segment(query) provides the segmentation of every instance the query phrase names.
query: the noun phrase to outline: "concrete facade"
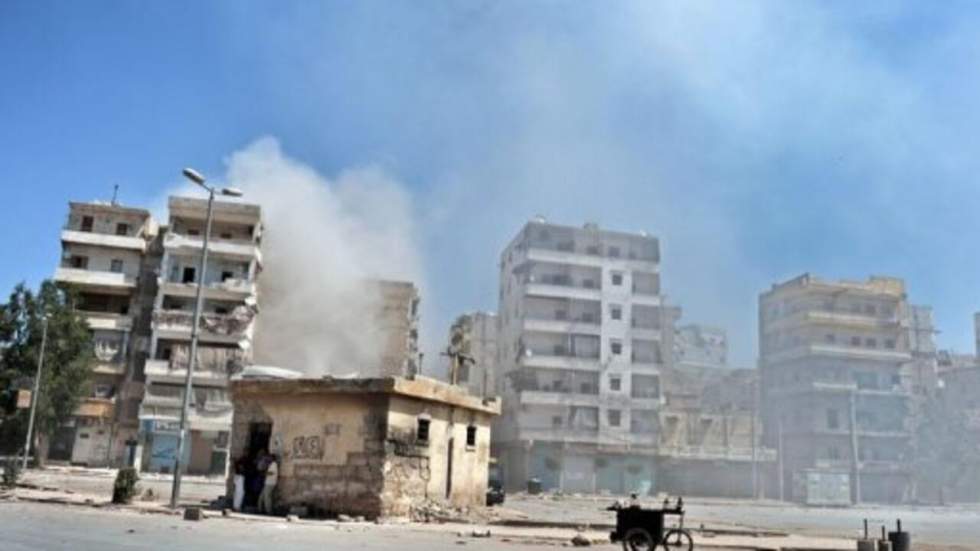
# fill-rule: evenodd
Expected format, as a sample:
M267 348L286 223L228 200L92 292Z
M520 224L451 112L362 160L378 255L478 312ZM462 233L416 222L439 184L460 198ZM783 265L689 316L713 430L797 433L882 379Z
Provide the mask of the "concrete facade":
M538 218L526 224L501 254L500 275L498 355L501 376L498 383L507 406L495 432L495 450L509 488L522 488L528 479L537 478L544 488L577 492L647 490L653 488L661 398L660 369L672 362L673 323L680 311L666 306L660 290L660 241L648 235L603 230L590 223L581 228L552 224Z
M759 297L760 368L765 443L779 451L779 493L787 499L811 503L869 502L898 502L910 499L915 373L921 372L919 360L928 365L932 330L923 319L914 321L915 313L924 314L908 304L904 282L897 278L873 277L863 282L822 280L807 274L774 286Z
M145 280L142 270L143 257L159 232L148 211L109 203L70 202L67 221L61 233L62 256L53 280L77 293L77 308L91 328L95 347L95 359L92 394L83 400L70 424L60 428L50 441L49 458L89 466L106 466L118 463L125 453L126 443L135 437L134 396L128 391L136 377L148 334L143 314L151 308L138 288Z
M674 338L674 345L675 363L684 366L726 367L728 363L728 340L726 331L721 328L697 324L690 324L677 327Z
M452 370L450 374L450 381L469 390L472 394L485 397L499 395L497 371L498 367L497 346L498 319L495 313L475 312L459 316L450 329L449 351L451 356L459 354L459 362L454 381Z
M413 379L390 377L349 379L235 380L231 385L235 413L230 449L234 458L252 460L260 449L268 449L280 458L279 507L304 506L317 515L351 514L372 518L409 516L415 507L430 501L461 507L483 506L487 487L491 421L500 411L499 399L479 399L454 386L421 377Z
M198 286L203 284L203 302L196 367L193 377L194 394L188 419L190 436L183 463L191 474L225 475L232 407L227 390L228 378L250 364L255 317L258 311L257 279L262 267L261 241L262 233L261 212L257 205L216 201L214 205L207 273L197 274L205 229L207 200L172 196L169 200L169 222L163 233L163 249L159 261L157 288L152 314L152 335L143 373L145 382L144 396L139 409L140 434L137 464L144 471L169 472L174 462L186 372L188 368L195 296Z
M417 289L412 282L381 280L368 280L366 292L373 293L379 301L374 324L377 342L383 343L382 352L378 374L382 376L411 376L418 372L419 349L418 344L418 329L420 297Z

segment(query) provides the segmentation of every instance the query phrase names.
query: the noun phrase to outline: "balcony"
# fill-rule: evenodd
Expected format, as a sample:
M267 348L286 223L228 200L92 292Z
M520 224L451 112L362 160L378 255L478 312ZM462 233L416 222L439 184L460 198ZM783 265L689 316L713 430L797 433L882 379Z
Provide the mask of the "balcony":
M136 278L123 273L96 271L74 268L59 267L56 271L54 278L56 282L83 287L104 289L117 292L135 289L137 282Z
M70 230L63 230L61 233L61 242L67 243L132 250L144 253L146 249L146 242L142 237L132 236L125 236Z
M525 295L530 296L597 301L601 300L602 292L600 288L537 282L528 282L524 284L525 290Z
M102 398L88 397L82 399L75 411L75 415L81 417L88 417L108 419L112 417L114 412L115 398Z
M524 331L563 333L570 333L600 336L601 327L597 320L575 320L545 319L525 318L523 325Z
M793 312L771 320L767 320L766 327L767 331L772 329L796 327L810 325L830 326L860 330L899 329L903 324L899 317L895 314L884 316L872 314L833 310L811 309Z
M543 354L528 354L522 356L520 362L521 366L530 367L560 369L567 369L587 371L596 371L600 369L600 362L598 356L592 357L584 357L565 355Z
M213 234L209 240L209 255L240 260L256 260L262 265L262 255L261 250L254 242L247 240L228 240L216 238ZM185 254L198 255L203 247L203 237L168 233L164 240L164 246L169 251Z
M214 340L225 340L229 342L236 342L248 336L248 331L254 316L253 310L242 308L242 314L228 314L202 313L201 320L202 337ZM168 333L178 337L189 336L193 325L193 312L178 310L154 310L152 318L152 327L155 332Z
M127 331L132 330L133 322L133 318L128 315L105 312L88 311L80 310L77 312L84 317L91 329L96 330Z
M209 299L222 300L243 300L256 294L256 285L252 282L240 279L225 279L227 280L212 282L204 285L204 296ZM173 281L161 280L159 289L165 294L177 296L192 297L196 295L197 283L185 283Z
M168 360L148 359L145 364L144 372L148 380L159 382L181 383L185 381L187 371L186 363L179 363ZM216 369L206 369L199 365L195 369L193 376L193 383L212 386L222 386L227 383L230 372Z
M753 449L749 447L735 447L701 446L687 445L689 446L661 446L658 450L658 455L667 459L701 460L748 461L753 461ZM758 461L767 462L774 462L777 458L777 450L760 447L756 447L755 456Z
M520 400L521 404L550 406L576 406L597 407L599 403L599 398L598 394L544 391L536 391L524 390L520 392Z
M911 353L904 351L829 344L803 344L766 354L765 360L769 364L806 358L812 356L820 356L838 359L855 360L886 361L898 363L911 362Z

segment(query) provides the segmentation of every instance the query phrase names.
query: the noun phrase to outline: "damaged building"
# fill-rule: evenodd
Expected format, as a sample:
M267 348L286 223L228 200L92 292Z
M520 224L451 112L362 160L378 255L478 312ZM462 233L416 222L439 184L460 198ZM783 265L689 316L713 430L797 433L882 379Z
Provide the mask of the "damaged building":
M262 230L260 207L254 204L223 202L214 203L207 273L198 273L206 220L207 200L172 196L169 200L169 222L163 233L163 248L152 315L152 335L144 371L145 393L139 412L141 432L136 462L144 470L151 472L169 472L174 464L184 392L184 383L190 359L190 346L195 297L199 286L204 286L196 365L193 375L193 392L188 419L189 439L182 462L190 474L225 474L232 407L227 390L228 378L250 363L255 316L258 310L256 281L262 268L261 240Z
M405 281L377 280L366 280L367 291L377 297L379 305L375 312L373 327L375 334L375 341L383 343L378 374L382 376L409 376L417 374L419 357L418 332L420 298L417 287L413 283Z
M143 288L153 276L145 262L147 251L157 237L158 229L148 210L123 206L113 202L71 202L66 223L61 233L62 255L53 280L60 285L72 288L76 293L75 307L91 328L95 348L91 394L83 398L71 421L57 429L50 442L48 459L90 466L104 466L119 463L127 443L134 440L138 429L135 413L140 397L140 387L137 381L149 334L147 314L152 308L152 292L148 298Z
M779 449L780 495L788 499L815 504L844 504L854 502L898 502L909 499L912 482L914 395L916 374L931 370L932 326L926 311L909 305L903 280L889 277L872 277L866 281L828 281L807 274L774 286L759 297L760 363L765 437L768 445Z
M284 510L299 506L314 515L362 515L370 519L410 516L415 508L433 502L459 507L483 506L487 489L491 420L500 413L500 400L478 398L455 386L423 377L333 378L314 379L242 379L231 382L234 417L230 448L234 459L254 460L259 451L268 450L280 457L277 505ZM229 496L234 482L229 478Z
M522 488L529 479L537 479L543 488L575 492L647 491L653 487L662 399L660 376L662 367L672 361L674 322L680 311L666 306L660 287L660 241L645 234L604 230L593 224L577 227L553 224L539 218L527 223L501 254L498 351L503 399L508 405L495 431L495 450L510 488Z
M451 360L450 373L450 382L467 389L474 395L485 396L499 395L497 388L497 315L480 311L459 316L450 328L448 351Z

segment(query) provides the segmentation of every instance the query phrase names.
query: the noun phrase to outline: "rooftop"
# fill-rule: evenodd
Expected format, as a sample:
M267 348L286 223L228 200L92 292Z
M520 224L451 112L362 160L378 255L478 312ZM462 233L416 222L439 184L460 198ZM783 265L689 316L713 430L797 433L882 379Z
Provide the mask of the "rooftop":
M230 382L234 397L256 396L287 395L293 396L317 394L321 395L344 394L391 394L444 404L495 415L500 415L501 406L499 398L485 399L470 394L463 389L437 380L421 377L410 379L399 377L337 378L328 376L320 378L270 379L241 379Z

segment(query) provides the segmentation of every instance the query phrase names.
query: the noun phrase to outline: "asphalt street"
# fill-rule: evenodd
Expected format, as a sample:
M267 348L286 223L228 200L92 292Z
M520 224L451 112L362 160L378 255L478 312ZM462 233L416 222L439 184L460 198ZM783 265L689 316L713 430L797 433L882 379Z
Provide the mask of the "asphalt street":
M199 522L184 521L178 517L21 502L0 502L0 548L4 551L72 550L175 549L192 551L243 550L277 551L286 549L301 551L383 550L426 551L463 548L478 551L505 550L523 551L544 549L541 545L505 543L495 539L474 538L468 535L461 537L452 532L442 533L418 532L402 525L334 527L278 522L257 522L212 518Z

